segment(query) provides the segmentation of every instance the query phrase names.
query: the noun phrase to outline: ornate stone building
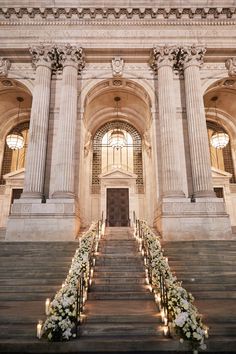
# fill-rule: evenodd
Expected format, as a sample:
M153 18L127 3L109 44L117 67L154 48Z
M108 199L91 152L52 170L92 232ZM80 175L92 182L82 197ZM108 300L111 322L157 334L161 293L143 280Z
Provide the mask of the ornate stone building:
M1 172L0 199L0 227L6 240L73 240L80 228L88 226L92 220L104 217L109 225L128 225L136 215L158 229L165 239L174 240L234 238L236 223L236 49L235 39L236 9L234 0L195 1L148 0L112 1L80 1L79 8L76 1L1 1L0 18L1 29L0 60L0 150ZM24 145L18 150L8 146L10 139L23 141Z

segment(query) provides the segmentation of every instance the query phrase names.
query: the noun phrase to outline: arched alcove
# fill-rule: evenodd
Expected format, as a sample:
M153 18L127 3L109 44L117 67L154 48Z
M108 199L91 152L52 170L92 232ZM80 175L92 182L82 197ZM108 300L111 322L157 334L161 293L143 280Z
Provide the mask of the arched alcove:
M28 134L30 116L30 112L32 101L31 93L25 85L15 79L2 78L0 81L0 134L2 143L0 148L1 170L1 183L4 183L3 174L15 171L24 167L26 152L27 148ZM17 129L21 133L23 133L25 140L24 146L21 151L11 151L6 144L6 137L12 130ZM19 96L21 100L19 107Z
M208 87L204 95L204 100L207 124L209 141L209 145L212 167L228 172L232 174L231 183L235 183L236 161L235 162L236 153L235 149L236 145L236 79L232 78L223 78L215 82ZM214 149L210 143L210 139L213 134L220 131L225 132L229 137L229 143L222 149Z
M104 202L104 182L106 187L109 179L115 188L123 184L130 188L130 195L132 194L131 203L133 210L140 211L142 217L146 217L146 212L153 223L153 206L155 199L150 196L154 193L153 180L153 176L155 173L154 153L151 155L152 143L152 133L150 133L152 123L151 106L151 100L149 95L143 87L137 83L131 80L122 78L114 78L112 79L107 79L95 84L88 92L84 99L82 133L81 131L82 150L80 164L80 184L79 191L82 207L81 213L83 222L83 216L86 223L101 215ZM125 134L129 134L132 147L132 159L128 159L132 164L131 168L126 168L121 162L113 164L112 168L103 172L102 163L102 151L103 139L106 134L111 134L115 129L119 129ZM124 157L122 161L126 160L123 152L129 150L125 147L118 152ZM112 151L112 148L107 143L107 151ZM102 188L101 177L104 181ZM117 151L113 149L113 151L117 156ZM111 172L112 178L109 177Z

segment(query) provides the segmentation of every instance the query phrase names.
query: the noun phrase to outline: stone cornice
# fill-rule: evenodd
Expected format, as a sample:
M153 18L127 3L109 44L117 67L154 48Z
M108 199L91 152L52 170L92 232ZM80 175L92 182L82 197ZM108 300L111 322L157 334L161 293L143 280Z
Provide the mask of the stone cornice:
M0 8L0 24L14 25L25 24L36 25L40 24L57 25L67 24L72 21L75 24L92 24L101 25L108 24L113 25L121 21L127 24L161 25L161 24L170 25L180 25L178 24L190 25L202 23L210 25L234 24L236 19L236 7L230 7L226 8L222 7L168 8L102 8L57 8L53 7L37 8L29 8L25 7L17 8L10 7L8 8Z

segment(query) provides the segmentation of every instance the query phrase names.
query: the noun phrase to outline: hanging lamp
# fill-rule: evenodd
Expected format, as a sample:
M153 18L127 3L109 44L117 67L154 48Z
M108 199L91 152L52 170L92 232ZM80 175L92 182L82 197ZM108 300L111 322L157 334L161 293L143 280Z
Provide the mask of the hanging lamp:
M6 138L6 142L9 148L13 150L20 150L24 145L24 140L23 136L19 130L17 128L17 123L16 127L8 134ZM19 123L20 105L24 100L22 97L18 97L16 98L19 103L18 108L17 122L18 124Z
M220 128L215 131L210 139L210 142L213 147L217 149L222 149L226 147L229 142L229 135L226 133L224 131L218 122L217 116L216 101L218 100L218 96L215 96L210 100L214 102L215 114L217 128Z
M109 140L109 145L113 147L113 148L120 149L126 145L126 141L125 136L122 130L117 127L111 133ZM117 118L118 120L118 102L122 99L118 96L117 95L114 99L116 103L116 108Z

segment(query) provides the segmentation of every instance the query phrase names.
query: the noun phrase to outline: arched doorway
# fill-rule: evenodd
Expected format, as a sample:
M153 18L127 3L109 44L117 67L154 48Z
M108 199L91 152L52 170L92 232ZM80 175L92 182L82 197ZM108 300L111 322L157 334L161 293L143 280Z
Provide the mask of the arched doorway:
M150 132L152 127L151 110L151 102L149 96L142 86L130 80L122 79L109 79L94 86L88 93L85 100L83 127L83 146L84 153L81 160L83 171L80 175L80 198L85 209L80 211L84 218L84 222L88 224L92 220L98 218L103 214L106 218L110 218L110 200L116 201L115 209L120 211L123 204L124 213L116 218L111 217L115 224L126 225L132 221L134 213L139 216L145 217L146 210L153 224L155 199L151 197L150 189L153 184L153 176L155 168L152 150L152 139ZM123 136L124 143L121 147L117 147L113 140L114 136L119 140ZM118 194L122 197L118 204ZM81 186L83 182L87 181L86 185ZM109 223L114 223L110 220Z

